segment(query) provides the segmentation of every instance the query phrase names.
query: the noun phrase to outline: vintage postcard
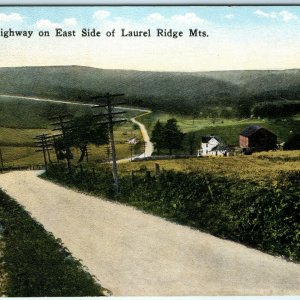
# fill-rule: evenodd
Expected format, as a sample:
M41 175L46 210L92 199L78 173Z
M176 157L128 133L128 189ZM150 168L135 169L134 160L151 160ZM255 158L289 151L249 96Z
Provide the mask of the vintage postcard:
M0 295L6 297L127 296L300 296L300 131L300 6L123 6L0 6Z

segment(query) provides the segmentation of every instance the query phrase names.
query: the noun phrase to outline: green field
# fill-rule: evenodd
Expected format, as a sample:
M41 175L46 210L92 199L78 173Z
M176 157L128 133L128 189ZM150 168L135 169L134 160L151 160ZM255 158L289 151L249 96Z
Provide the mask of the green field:
M33 138L37 135L44 133L54 134L51 123L48 118L61 113L71 113L76 117L87 113L91 113L94 111L88 106L38 101L16 98L0 97L0 146L4 162L4 166L19 166L33 164L43 164L43 158L42 154L35 151ZM136 137L142 141L141 132L129 121L119 126L115 126L115 133L117 153L118 158L130 157L130 149L126 141L132 137ZM101 161L106 160L105 146L96 147L90 145L90 159L96 161ZM134 110L126 110L125 116L128 120L140 113ZM73 148L74 156L74 163L79 157L79 151ZM55 154L51 152L52 160L55 161ZM142 147L136 149L138 153L142 151Z
M154 112L152 113L138 118L138 120L144 123L150 134L156 122L159 120L164 123L169 119L174 118L178 121L178 125L183 133L195 132L196 136L196 142L198 147L200 147L201 141L201 137L207 135L215 135L221 137L226 144L232 146L238 146L239 133L246 127L250 125L259 125L266 128L277 135L279 144L285 141L294 133L300 132L300 114L292 118L274 120L262 119L235 119L213 118L194 118L191 116L175 114L169 114L162 112ZM188 147L185 141L183 150L187 153Z
M219 157L207 157L184 159L135 162L128 164L122 164L119 168L121 173L129 174L133 171L137 171L145 167L153 173L155 170L155 163L159 164L162 170L170 170L188 173L190 172L198 174L209 174L213 176L222 176L227 177L233 180L237 179L242 180L249 180L261 183L268 183L278 181L283 174L291 172L295 172L300 170L300 150L296 150L292 151L284 151L264 152L256 153L251 156L239 155L241 156Z
M61 113L69 113L75 116L81 115L85 113L91 113L92 109L87 106L83 106L60 103L47 102L30 100L19 98L9 98L0 96L0 112L1 116L0 121L0 127L21 128L31 129L48 128L52 128L52 127L48 119L49 117L57 115Z

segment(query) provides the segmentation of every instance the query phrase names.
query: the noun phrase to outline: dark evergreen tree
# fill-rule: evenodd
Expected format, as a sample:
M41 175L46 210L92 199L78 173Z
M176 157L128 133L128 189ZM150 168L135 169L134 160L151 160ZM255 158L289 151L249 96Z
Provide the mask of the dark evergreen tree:
M195 132L189 132L186 136L189 147L189 154L192 155L194 154L196 143L196 136Z
M168 120L164 128L164 134L165 138L164 139L164 143L165 147L169 149L169 154L172 155L173 151L173 150L182 148L182 143L184 135L180 130L177 124L177 120L173 118Z
M165 136L164 131L164 126L159 122L161 121L157 121L157 122L155 125L151 135L151 139L154 144L158 155L159 155L161 150L164 146L164 140Z

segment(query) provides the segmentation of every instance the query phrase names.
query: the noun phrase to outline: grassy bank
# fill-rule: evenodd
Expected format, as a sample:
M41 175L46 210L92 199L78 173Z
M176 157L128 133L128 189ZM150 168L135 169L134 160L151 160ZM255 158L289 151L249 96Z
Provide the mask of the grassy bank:
M282 175L289 172L294 172L300 169L300 150L293 151L285 151L263 152L256 153L250 156L240 155L241 156L223 157L206 157L186 159L166 160L161 160L157 161L161 169L168 170L173 170L179 172L190 173L188 172L209 174L212 176L223 176L232 180L249 180L264 185L269 185L279 180ZM123 164L119 166L120 172L129 174L133 171L137 171L141 168L145 167L154 173L155 167L155 162L151 161L143 161L129 164Z
M16 202L0 191L0 205L1 245L2 255L0 255L1 264L0 267L0 274L6 274L6 280L2 289L2 294L11 297L36 297L47 296L51 297L68 296L99 296L103 295L101 285L96 283L90 274L83 269L79 261L72 257L71 253L64 247L60 240L57 240L52 234L47 232L41 225L31 218L27 212Z
M120 177L121 195L114 197L111 172L109 168L103 167L94 174L90 171L81 172L74 170L73 176L69 177L61 166L57 166L50 169L47 175L48 178L62 184L97 195L103 195L111 199L134 206L142 210L182 224L191 226L223 238L230 239L275 255L280 255L295 261L300 261L299 240L300 225L297 219L300 212L300 193L298 189L300 182L300 176L299 169L280 170L269 180L267 173L256 172L261 175L256 180L248 178L247 179L223 172L211 172L207 170L189 171L162 170L159 176L145 165L132 163L122 165ZM262 158L265 164L273 167L277 164ZM235 161L231 161L231 172L237 167ZM133 174L128 171L130 165L135 167ZM229 162L231 158L222 158L227 160ZM230 168L228 163L226 169Z

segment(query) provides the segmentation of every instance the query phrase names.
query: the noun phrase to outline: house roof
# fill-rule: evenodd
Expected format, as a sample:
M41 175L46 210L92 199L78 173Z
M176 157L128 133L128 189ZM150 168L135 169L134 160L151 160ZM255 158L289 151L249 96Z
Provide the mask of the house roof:
M221 138L217 136L207 135L208 136L203 136L202 139L202 143L208 143L210 140L214 138L215 139L220 143L221 142L222 142Z
M276 137L276 135L270 131L265 128L262 127L258 125L252 125L247 127L239 134L246 137L247 137L251 136L257 132L262 129L263 131L269 133L267 134L272 135Z
M239 134L246 137L248 137L252 135L258 131L258 130L262 129L262 127L258 125L252 125L247 127Z
M228 150L228 147L224 144L220 144L216 146L211 150L214 151L223 151Z

